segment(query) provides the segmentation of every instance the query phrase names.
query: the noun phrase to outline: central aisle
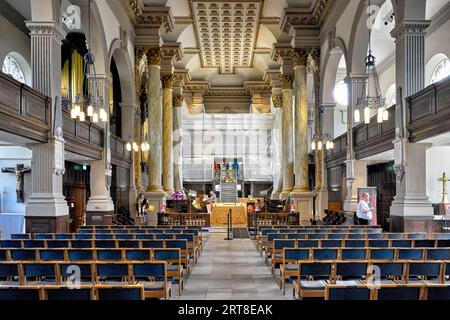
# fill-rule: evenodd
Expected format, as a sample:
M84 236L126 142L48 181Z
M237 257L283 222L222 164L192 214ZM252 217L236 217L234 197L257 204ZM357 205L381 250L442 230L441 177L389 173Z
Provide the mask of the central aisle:
M198 261L187 281L181 297L174 296L173 299L190 300L277 300L291 299L291 295L287 294L283 297L282 293L251 239L237 239L230 241L223 241L227 234L221 233L214 232L204 235L206 243Z

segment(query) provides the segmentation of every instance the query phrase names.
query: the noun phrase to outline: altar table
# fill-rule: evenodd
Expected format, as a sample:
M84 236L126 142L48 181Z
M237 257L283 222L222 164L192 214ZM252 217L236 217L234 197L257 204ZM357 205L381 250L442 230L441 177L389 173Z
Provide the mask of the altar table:
M211 216L211 226L214 227L214 226L221 227L226 226L228 221L228 213L231 208L232 212L232 220L233 226L247 226L247 209L245 203L239 203L234 205L222 204L215 204L212 209Z

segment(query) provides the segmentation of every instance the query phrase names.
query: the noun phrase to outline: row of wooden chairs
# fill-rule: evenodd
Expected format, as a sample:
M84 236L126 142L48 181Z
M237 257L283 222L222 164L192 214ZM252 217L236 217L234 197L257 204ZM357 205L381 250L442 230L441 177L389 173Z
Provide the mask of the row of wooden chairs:
M203 231L201 226L181 226L159 225L155 226L141 225L88 225L86 226L81 226L77 229L79 230L86 229L93 229L97 230L104 229L187 229Z
M372 260L370 261L437 261L450 260L450 248L427 249L411 248L391 248L387 249L373 248L328 248L324 249L290 248L284 248L281 254L274 256L272 260L272 274L275 276L278 266L280 271L280 287L284 290L284 286L285 280L295 275L298 261L330 261L334 260L345 261Z
M361 285L396 284L407 284L411 283L426 284L450 284L446 281L450 275L450 261L378 261L365 260L361 261L301 261L297 264L293 282L293 294L295 298L302 299L305 297L325 297L326 284L332 284L349 287Z
M373 228L377 229L381 228L381 226L375 225L271 225L267 226L258 226L258 231L266 228L283 229L295 229L304 228L319 229L323 228L336 229L373 229Z
M263 230L257 234L257 238L263 237L269 234L339 234L381 234L383 233L381 229L352 229L354 230L340 229L333 230L325 229L267 229ZM419 234L423 237L427 237L425 233L409 233L412 234Z
M125 300L145 300L145 294L144 285L140 284L136 285L89 285L83 284L74 289L64 286L59 286L55 285L45 286L36 285L30 286L4 286L0 285L0 301L16 301L24 300L28 301L43 300L77 301L92 300L110 300L114 301Z
M382 284L378 286L373 286L361 285L352 287L329 284L327 284L325 288L325 300L378 300L382 301L419 300L450 300L450 285L442 284Z
M29 286L59 286L63 285L72 286L76 286L81 284L118 286L129 285L143 285L145 298L162 298L166 299L171 296L172 287L168 278L167 263L164 261L139 261L125 262L109 261L101 262L97 261L81 262L67 262L58 261L54 262L31 262L9 263L0 263L0 288L6 287Z
M73 238L78 235L82 234L103 235L123 235L125 236L129 234L192 234L196 236L201 236L201 233L197 230L189 230L167 229L120 229L116 230L112 229L102 229L98 230L84 229L74 233L34 233L12 234L10 239L45 239L60 238L69 239Z

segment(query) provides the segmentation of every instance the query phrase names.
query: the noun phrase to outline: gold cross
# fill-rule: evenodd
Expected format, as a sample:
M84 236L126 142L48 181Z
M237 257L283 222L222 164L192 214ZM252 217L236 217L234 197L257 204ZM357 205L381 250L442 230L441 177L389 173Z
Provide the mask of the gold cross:
M438 179L439 182L442 182L442 201L444 201L445 197L446 194L447 196L447 184L446 184L450 179L448 179L445 172L444 172L441 178Z

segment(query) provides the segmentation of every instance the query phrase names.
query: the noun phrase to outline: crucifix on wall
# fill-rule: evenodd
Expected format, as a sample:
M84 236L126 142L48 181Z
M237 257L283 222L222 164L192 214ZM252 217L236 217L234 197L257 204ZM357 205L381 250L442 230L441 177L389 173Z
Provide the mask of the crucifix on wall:
M5 173L14 173L16 176L16 189L17 203L24 203L24 174L27 173L31 172L31 168L25 168L24 164L17 164L15 168L2 168L2 172Z

